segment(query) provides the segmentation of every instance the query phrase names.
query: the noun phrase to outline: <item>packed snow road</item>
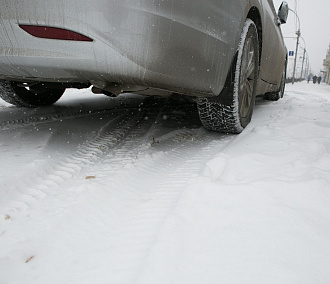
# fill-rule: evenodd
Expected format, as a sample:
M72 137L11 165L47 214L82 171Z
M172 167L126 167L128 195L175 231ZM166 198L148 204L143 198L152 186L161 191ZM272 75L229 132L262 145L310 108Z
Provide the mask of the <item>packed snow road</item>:
M147 98L139 96L123 96L115 99L93 95L87 91L68 91L58 103L51 107L33 109L15 108L0 100L0 156L2 166L0 172L0 283L330 283L330 100L330 86L300 83L287 86L285 97L277 102L258 100L251 124L239 135L228 135L209 132L201 128L195 104L160 98Z

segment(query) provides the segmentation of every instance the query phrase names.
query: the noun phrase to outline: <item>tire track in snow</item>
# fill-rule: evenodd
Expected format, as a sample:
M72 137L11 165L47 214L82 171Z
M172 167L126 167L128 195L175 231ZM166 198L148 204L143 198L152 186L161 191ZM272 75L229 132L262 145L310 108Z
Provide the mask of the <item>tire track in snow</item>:
M114 108L113 109L109 109L87 110L81 110L73 112L74 111L54 114L35 115L30 117L11 120L1 121L0 124L0 130L9 130L14 128L23 127L45 123L59 121L61 120L85 116L98 114L102 114L113 113L118 112L118 109Z
M236 137L211 133L203 129L186 129L171 132L162 137L157 137L160 143L153 146L160 149L162 144L166 144L167 151L155 152L155 156L138 159L134 161L128 161L132 166L128 170L124 168L120 169L108 168L102 169L105 173L103 183L111 185L113 191L122 191L124 183L133 191L124 195L125 200L121 200L123 212L119 211L116 216L107 216L113 218L120 216L121 224L115 237L112 236L113 247L116 248L116 255L122 255L121 261L110 260L113 265L110 272L115 280L121 279L116 283L131 283L136 281L157 241L158 235L162 227L179 201L183 191L193 177L198 176L204 163L212 158L215 152L220 152ZM123 153L115 157L110 157L103 162L108 165L113 165L117 159L125 157ZM121 150L130 152L130 144L138 143L140 138L130 140ZM150 176L149 180L141 180L141 177ZM105 172L111 172L111 176L107 176ZM129 280L127 275L134 276ZM131 157L132 153L125 156ZM125 221L121 222L124 216ZM127 273L128 269L132 272Z
M12 214L28 207L31 202L37 201L46 196L48 191L58 188L65 182L71 179L85 168L89 167L101 159L106 154L109 149L113 149L120 146L129 134L136 129L138 125L142 125L145 121L149 124L154 122L144 120L145 115L148 114L153 107L149 103L137 110L136 108L132 110L125 108L126 112L120 115L107 123L99 132L93 140L84 142L74 153L57 161L53 161L53 165L48 165L42 169L36 169L32 175L23 177L17 181L14 181L6 188L0 201L0 206L1 210L4 215Z
M187 127L180 127L176 130L162 126L157 126L163 121L165 103L154 107L150 104L145 104L139 112L128 111L121 116L114 119L101 129L95 138L82 144L76 152L60 160L53 165L26 180L20 186L14 188L15 194L6 205L4 213L11 216L17 214L22 210L31 208L31 203L37 204L30 209L38 211L42 207L54 212L65 208L65 213L58 217L65 217L90 204L90 200L83 200L86 196L79 191L75 191L75 185L81 185L81 179L77 179L81 172L94 170L97 177L95 181L105 185L106 193L102 192L101 198L104 194L111 196L117 205L107 211L97 208L89 207L93 220L95 220L94 211L101 215L97 219L96 230L99 224L106 233L108 228L114 228L107 237L109 241L107 247L106 263L111 263L106 272L111 276L108 283L131 283L136 281L146 265L164 225L177 205L185 188L193 177L199 175L202 166L217 152L221 152L236 136L221 135L209 132L201 128ZM81 187L94 195L99 191L90 191L93 187L93 179L89 187ZM48 196L41 205L37 203ZM92 222L89 231L94 229ZM142 181L141 177L150 177ZM124 190L123 185L130 188ZM104 224L102 219L108 220ZM69 185L64 183L70 181Z

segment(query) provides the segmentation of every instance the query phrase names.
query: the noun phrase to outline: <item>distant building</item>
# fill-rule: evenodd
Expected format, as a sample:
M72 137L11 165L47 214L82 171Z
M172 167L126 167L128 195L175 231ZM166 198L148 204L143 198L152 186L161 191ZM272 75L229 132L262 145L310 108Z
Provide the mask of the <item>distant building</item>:
M329 47L326 57L326 60L325 58L323 64L325 67L326 71L325 75L325 79L324 81L328 84L330 84L330 44Z

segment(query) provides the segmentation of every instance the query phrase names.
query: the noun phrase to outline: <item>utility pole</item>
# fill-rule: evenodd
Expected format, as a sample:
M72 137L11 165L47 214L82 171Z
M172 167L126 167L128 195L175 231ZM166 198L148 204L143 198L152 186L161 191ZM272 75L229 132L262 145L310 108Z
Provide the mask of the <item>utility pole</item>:
M307 56L306 60L305 75L305 77L309 76L309 60Z
M297 61L297 56L299 43L299 39L301 34L300 29L299 29L296 34L297 34L296 49L295 53L294 66L293 73L292 84L294 84L295 78L296 65Z
M301 35L300 28L300 21L299 17L296 12L291 9L289 9L290 11L294 13L298 21L299 25L298 31L296 33L297 37L296 46L296 50L294 62L293 76L292 80L292 84L294 84L295 78L296 65L297 61L297 56L299 43L299 39Z
M303 70L305 58L306 50L306 48L304 48L304 52L303 57L302 66L300 79L302 79L303 75Z

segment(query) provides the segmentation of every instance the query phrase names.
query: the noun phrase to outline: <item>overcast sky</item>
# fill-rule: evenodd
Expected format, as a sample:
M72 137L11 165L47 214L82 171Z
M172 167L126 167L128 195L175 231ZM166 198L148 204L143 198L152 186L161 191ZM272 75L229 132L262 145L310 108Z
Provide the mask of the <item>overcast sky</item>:
M291 9L295 10L295 3L297 3L297 12L300 19L300 27L302 36L305 41L307 50L311 64L312 72L317 73L318 74L323 67L323 59L325 59L330 42L330 0L286 0ZM292 12L289 12L289 16L287 24L282 26L282 29L284 37L295 37L295 21L296 23L295 16ZM296 39L292 39L286 38L285 40L288 50L295 50L296 43ZM282 1L282 0L272 0L277 11ZM304 41L300 40L300 45L303 49L305 46ZM302 55L303 51L299 49L298 55Z

